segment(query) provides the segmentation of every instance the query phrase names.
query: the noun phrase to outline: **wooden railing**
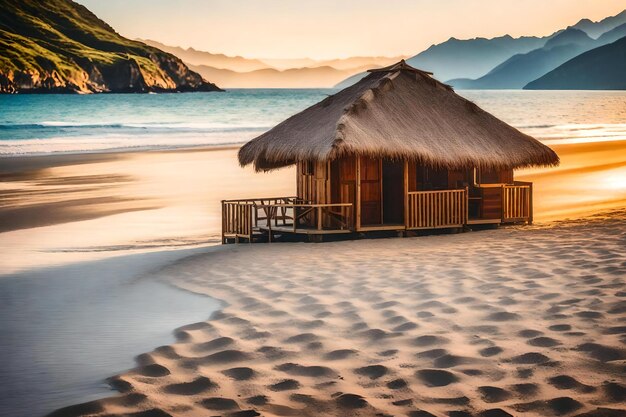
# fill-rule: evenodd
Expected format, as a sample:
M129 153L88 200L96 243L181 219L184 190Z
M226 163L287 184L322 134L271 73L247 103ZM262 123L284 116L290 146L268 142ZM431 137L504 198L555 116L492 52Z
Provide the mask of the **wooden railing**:
M268 198L232 200L222 201L222 241L233 237L237 242L241 237L251 241L255 232L264 232L271 240L273 232L311 233L353 231L355 227L355 216L353 203L316 204L294 197L275 197ZM468 223L468 188L464 189L408 192L406 211L406 229L430 229L462 227ZM532 204L532 183L516 182L512 184L479 185L483 196L478 198L485 204L484 188L491 190L491 205L494 216L490 217L485 214L487 209L481 209L482 216L477 219L494 219L496 223L509 223L525 221L531 224L533 219Z
M222 242L225 243L227 238L233 238L238 242L240 238L245 238L251 241L254 232L263 229L268 232L270 240L273 230L284 230L289 229L296 233L300 228L313 229L319 231L335 231L354 230L354 218L353 205L349 203L315 204L293 197L273 197L269 198L229 200L222 201Z
M502 222L506 222L527 221L528 223L532 223L532 183L520 182L515 182L515 185L502 185Z
M408 192L408 198L407 229L425 229L442 228L461 227L467 223L467 189L458 189L456 190L424 191Z
M253 229L254 225L253 220L253 205L244 203L230 202L222 202L222 242L225 243L225 239L233 236L238 243L240 237L241 238L252 239Z
M353 204L349 203L332 203L326 204L298 203L269 204L257 207L266 211L267 216L265 224L259 223L259 227L265 227L271 232L273 226L275 228L282 225L290 227L294 233L301 229L314 229L318 231L345 230L352 230L354 226ZM284 219L292 219L292 224L286 223Z

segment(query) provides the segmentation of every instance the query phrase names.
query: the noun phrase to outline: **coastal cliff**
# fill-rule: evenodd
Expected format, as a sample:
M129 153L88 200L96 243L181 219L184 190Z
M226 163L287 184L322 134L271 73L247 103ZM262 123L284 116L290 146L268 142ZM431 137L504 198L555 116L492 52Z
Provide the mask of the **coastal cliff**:
M33 0L23 0L17 3L9 0L0 0L0 52L0 93L101 93L108 92L131 93L205 91L221 91L217 86L204 80L201 75L190 70L179 58L143 43L125 38L83 6L68 0L49 0L44 2Z

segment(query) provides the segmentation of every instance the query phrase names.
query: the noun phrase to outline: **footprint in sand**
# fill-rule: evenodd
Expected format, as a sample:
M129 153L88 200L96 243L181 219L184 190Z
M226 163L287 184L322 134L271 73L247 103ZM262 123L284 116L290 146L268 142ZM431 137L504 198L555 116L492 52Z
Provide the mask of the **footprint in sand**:
M490 347L484 348L479 351L479 354L484 357L489 357L494 356L502 352L504 350L503 349L497 346L492 346Z
M356 394L351 394L347 393L345 394L341 394L336 397L336 401L338 406L343 408L352 409L357 409L364 408L368 406L368 402L361 396Z
M495 312L490 314L485 317L485 320L490 321L495 321L499 322L508 321L518 320L522 317L518 315L518 314L505 311L501 311L499 312Z
M252 368L246 367L236 367L228 369L222 371L222 375L223 374L235 380L239 381L243 381L252 379L256 376L256 372Z
M433 335L425 335L417 337L413 340L413 344L417 346L430 346L438 344L443 345L441 344L446 344L450 341L447 338Z
M349 349L338 349L340 350L335 350L327 353L323 356L327 360L341 360L358 354L359 353L355 350Z
M539 364L548 362L551 359L541 353L535 352L528 352L530 353L525 353L514 357L510 359L511 362L517 364Z
M532 383L522 383L518 384L510 385L510 389L516 392L522 397L531 397L536 395L539 391L539 385Z
M275 367L276 370L286 373L290 375L299 376L303 376L316 378L321 377L333 377L337 375L335 371L330 368L322 366L306 366L293 363L285 363Z
M218 385L212 382L209 378L205 377L199 377L191 382L172 384L165 386L163 390L167 393L171 394L182 395L194 395L199 394L208 390L218 388Z
M235 343L233 338L227 337L220 337L210 341L202 343L197 344L193 347L195 351L207 351L211 350L222 349Z
M552 415L550 414L563 415L568 414L580 409L584 406L579 402L570 397L560 397L544 401L536 401L528 403L521 403L513 405L512 408L520 412L534 412L543 415Z
M163 366L158 364L151 364L138 368L136 372L142 376L153 377L161 377L165 376L170 375L170 370Z
M390 389L397 390L405 388L409 385L408 384L404 379L397 379L389 382L385 385Z
M593 392L596 390L594 387L587 385L581 383L574 378L568 375L557 375L559 376L552 377L548 379L548 383L556 388L560 390L573 390L584 393L588 393Z
M557 340L549 337L542 336L531 339L529 339L526 343L532 346L543 347L553 347L561 344L562 343Z
M200 404L204 407L208 409L215 410L228 410L239 409L237 402L229 398L217 397L213 397L211 398L207 398L200 401Z
M292 390L300 388L301 384L296 380L291 379L287 379L268 386L269 389L273 391L283 391Z
M245 398L246 403L253 405L260 406L267 404L269 400L267 396L263 395L258 395L256 396L250 397L246 399Z
M622 350L602 345L595 343L586 343L578 346L576 350L582 351L588 354L589 356L602 362L606 362L624 359L626 358L626 353Z
M239 350L224 350L204 357L197 360L201 363L208 364L214 364L229 363L243 361L251 359L251 355L247 353L243 352Z
M492 403L501 402L511 398L512 394L508 391L498 387L490 386L482 386L477 389L481 395L481 397L484 401L488 403Z
M367 377L373 380L377 379L387 374L388 370L385 366L381 365L371 365L355 369L354 372L355 374Z
M419 379L426 385L430 387L439 387L448 385L459 381L458 377L456 377L453 373L446 371L442 370L430 369L424 369L422 370L418 370L415 375Z
M417 358L421 358L434 359L448 354L448 352L446 349L436 348L438 349L433 349L420 352L415 355Z

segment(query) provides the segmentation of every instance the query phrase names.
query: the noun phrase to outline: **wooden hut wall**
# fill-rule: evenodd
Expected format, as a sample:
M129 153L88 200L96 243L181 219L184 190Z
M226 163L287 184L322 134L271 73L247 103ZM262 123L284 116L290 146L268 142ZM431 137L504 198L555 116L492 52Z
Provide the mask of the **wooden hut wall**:
M330 165L331 185L331 203L350 203L354 204L356 199L356 157L346 157L339 159L333 160Z
M408 190L413 191L439 189L457 189L465 187L466 185L471 187L474 183L474 176L473 169L463 169L455 170L435 169L422 166L413 161L409 161L408 166ZM478 169L476 175L476 182L479 184L513 184L514 180L514 174L512 169L492 170L485 170Z
M297 164L297 197L308 202L324 204L328 202L330 198L330 191L329 170L327 162L307 161L302 161Z
M316 161L302 161L297 163L297 197L308 202L322 204L326 203L330 201L330 186L329 163ZM306 226L313 227L317 224L316 219L316 213L313 211L299 220Z
M441 189L457 189L462 188L472 183L473 179L473 173L471 169L450 170L444 169L436 169L422 166L413 161L408 161L408 191L434 190Z
M512 169L492 170L483 169L479 169L477 172L477 182L481 184L511 184L514 182Z

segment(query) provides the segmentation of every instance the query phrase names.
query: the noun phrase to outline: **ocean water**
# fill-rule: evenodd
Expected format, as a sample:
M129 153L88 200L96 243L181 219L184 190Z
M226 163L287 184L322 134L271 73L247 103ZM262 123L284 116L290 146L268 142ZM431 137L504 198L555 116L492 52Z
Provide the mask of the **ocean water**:
M54 152L81 152L180 147L208 145L241 144L267 130L289 116L336 92L331 89L236 89L221 93L78 95L0 95L0 155L44 154ZM525 132L549 143L564 140L578 142L626 139L626 92L620 91L461 91L459 93L500 118Z

